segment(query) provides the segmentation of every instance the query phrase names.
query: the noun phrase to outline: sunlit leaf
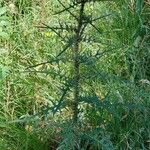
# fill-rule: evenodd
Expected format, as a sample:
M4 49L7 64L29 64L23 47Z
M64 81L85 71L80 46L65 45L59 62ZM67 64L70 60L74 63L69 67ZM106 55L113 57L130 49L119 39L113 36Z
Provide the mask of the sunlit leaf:
M6 7L1 7L0 10L0 16L6 13L7 10Z
M0 32L0 39L8 39L9 37L8 33L4 32Z

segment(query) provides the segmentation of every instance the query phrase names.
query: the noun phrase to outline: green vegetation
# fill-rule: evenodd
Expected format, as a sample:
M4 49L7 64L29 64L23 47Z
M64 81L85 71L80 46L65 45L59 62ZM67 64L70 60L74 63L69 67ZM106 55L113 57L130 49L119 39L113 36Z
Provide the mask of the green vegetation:
M150 150L150 21L150 0L0 0L0 150Z

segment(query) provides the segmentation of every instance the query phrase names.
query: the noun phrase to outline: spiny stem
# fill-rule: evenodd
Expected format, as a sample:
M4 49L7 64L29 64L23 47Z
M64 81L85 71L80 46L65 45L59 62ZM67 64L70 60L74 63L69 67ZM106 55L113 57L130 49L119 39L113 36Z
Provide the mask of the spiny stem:
M81 33L83 24L84 12L85 1L83 0L80 5L80 10L79 15L77 28L75 34L75 38L74 53L74 94L73 109L73 119L74 123L77 123L78 117L78 106L80 91L79 92L80 88L80 69L79 56L79 52L80 48L79 47L81 40L81 35L82 37Z

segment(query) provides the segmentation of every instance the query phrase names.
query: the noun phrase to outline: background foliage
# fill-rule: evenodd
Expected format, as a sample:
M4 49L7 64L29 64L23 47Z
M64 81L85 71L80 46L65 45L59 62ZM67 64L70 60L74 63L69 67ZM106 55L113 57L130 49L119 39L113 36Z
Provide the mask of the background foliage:
M149 0L134 0L102 1L90 2L86 4L85 11L86 16L96 18L100 16L105 16L100 19L87 26L85 32L84 41L81 42L80 55L80 93L78 121L76 126L72 121L72 111L73 89L74 83L73 81L74 71L72 63L72 38L73 32L71 29L76 23L71 14L64 10L63 4L67 7L74 5L73 1L67 0L62 1L54 0L37 0L33 1L23 0L0 0L0 107L0 149L7 150L44 150L55 149L62 150L77 149L81 150L92 149L104 150L123 149L137 149L148 150L150 147L150 113L150 49L149 32L150 34ZM78 15L78 7L72 7L69 9L73 14ZM67 43L70 47L58 57L57 57L63 50ZM56 27L61 27L56 34ZM67 27L67 31L62 28Z

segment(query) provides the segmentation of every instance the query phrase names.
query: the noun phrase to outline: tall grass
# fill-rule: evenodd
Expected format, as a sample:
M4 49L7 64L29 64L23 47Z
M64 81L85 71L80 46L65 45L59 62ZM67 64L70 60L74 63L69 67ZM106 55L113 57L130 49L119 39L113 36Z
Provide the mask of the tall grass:
M63 50L64 44L57 35L47 28L43 28L43 24L56 25L58 20L64 22L74 25L71 18L66 12L62 15L57 15L53 16L54 13L63 9L57 0L53 1L48 0L42 1L20 1L16 0L9 3L2 1L0 6L6 9L0 17L0 21L3 20L10 23L1 27L5 36L0 36L0 63L1 61L0 70L0 149L5 150L42 150L57 149L62 150L77 149L84 150L82 149L104 150L123 149L148 150L150 147L150 113L150 104L149 45L148 1L126 1L91 3L86 6L86 14L93 12L93 16L109 13L111 15L96 22L97 31L91 27L87 27L86 33L94 36L95 44L90 41L83 42L80 56L83 61L80 66L81 82L79 102L78 107L79 111L78 118L78 123L75 127L72 121L72 113L73 86L72 77L74 72L71 63L72 56L70 51L66 51L66 55L61 56L61 62L46 63L50 60L54 60L60 49ZM67 91L63 102L59 105L59 101L66 90ZM16 9L15 13L10 9L10 4ZM69 1L64 1L65 6L69 5ZM72 13L76 13L76 9L71 8ZM71 36L64 32L61 36Z

